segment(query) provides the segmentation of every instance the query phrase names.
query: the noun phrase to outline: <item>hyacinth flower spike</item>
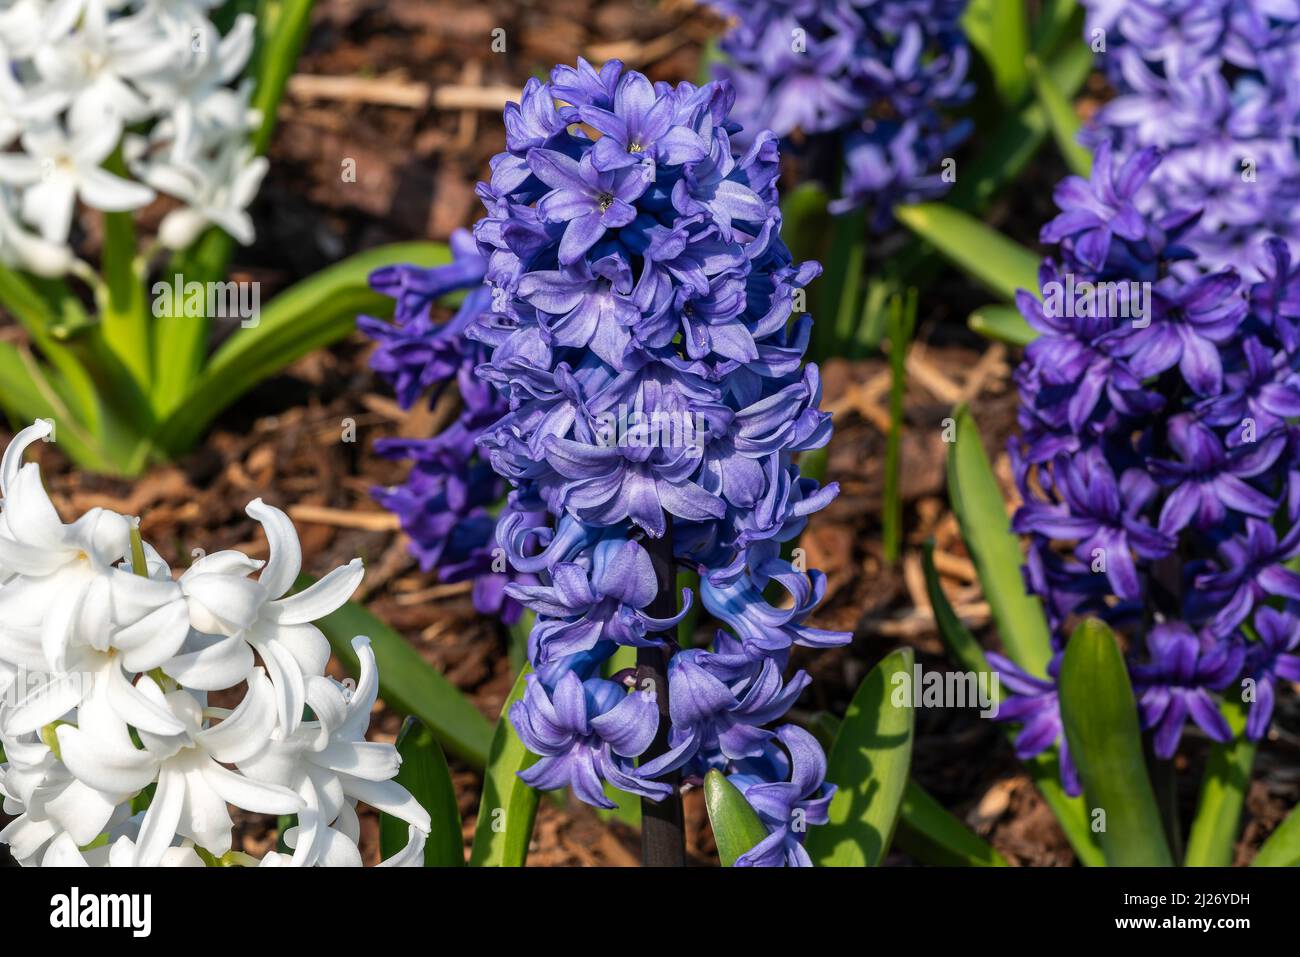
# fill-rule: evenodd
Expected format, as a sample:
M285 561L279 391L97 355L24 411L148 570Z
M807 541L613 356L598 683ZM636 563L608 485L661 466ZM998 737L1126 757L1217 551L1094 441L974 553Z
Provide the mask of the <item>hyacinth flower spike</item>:
M768 726L780 721L808 680L803 674L782 681L790 645L842 645L849 637L805 624L824 592L824 579L781 560L779 550L836 491L799 477L795 453L823 446L830 435L815 368L800 369L809 319L794 316L795 291L818 275L816 264L796 264L780 239L776 142L772 133L754 129L747 138L727 115L735 96L728 85L657 84L614 61L597 70L583 60L526 86L520 103L507 109L507 147L478 191L488 213L474 228L487 293L465 325L459 381L467 369L496 389L496 414L462 418L477 461L488 462L510 489L496 522L475 524L475 548L505 554L504 600L536 614L527 648L535 671L509 718L539 762L523 774L537 788L572 786L580 799L607 808L606 784L642 798L650 863L680 862L679 786L714 768L738 774L738 761L766 761L767 773L800 791L787 810L819 790L825 762L798 756L798 782L790 784L786 738ZM707 654L680 651L673 632L695 603L738 630ZM427 325L427 300L413 298L389 336L452 343L465 308L449 324ZM409 482L402 511L436 510L453 501L447 479L422 490ZM410 368L393 376L398 383L447 381L450 366L437 366L412 343ZM783 851L763 862L806 863L795 849L803 833L773 820ZM635 647L637 664L605 679L602 670L620 647ZM677 599L677 569L696 571L708 584ZM773 608L762 595L774 581L795 598L794 609ZM450 533L470 528L470 509Z

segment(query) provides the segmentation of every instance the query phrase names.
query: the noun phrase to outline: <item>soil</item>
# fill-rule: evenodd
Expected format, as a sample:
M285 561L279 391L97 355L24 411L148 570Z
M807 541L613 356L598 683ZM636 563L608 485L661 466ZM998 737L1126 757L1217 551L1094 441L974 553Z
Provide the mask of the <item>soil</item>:
M319 575L359 555L369 570L358 599L404 636L493 720L513 682L502 627L474 613L466 586L439 586L410 560L402 536L371 498L371 488L399 482L404 467L373 454L378 437L428 434L428 410L401 411L367 364L369 345L356 337L306 358L223 413L201 450L130 483L72 472L54 445L37 450L48 486L66 519L99 504L141 517L143 533L175 567L186 567L196 552L232 547L265 558L267 543L242 507L256 496L291 511L303 539L306 572ZM825 406L836 414L827 478L841 483L841 496L812 521L802 544L830 581L816 624L854 632L850 647L795 656L815 678L795 714L843 713L866 671L896 646L911 646L925 669L952 668L935 631L921 576L920 545L934 538L946 593L984 644L998 646L947 501L942 423L958 400L970 403L1007 494L1013 494L1004 448L1015 414L1011 351L969 335L963 317L988 297L949 271L923 290L921 320L909 362L902 469L905 522L905 556L896 568L883 560L879 526L889 373L884 360L830 361L824 369ZM297 89L281 106L269 175L253 208L258 241L237 253L236 277L260 279L268 295L350 253L388 242L447 236L479 215L474 187L505 140L498 110L442 110L377 102L373 84L355 100ZM720 22L685 0L559 0L465 4L440 0L320 0L299 74L383 80L397 95L512 87L582 52L594 60L620 54L656 79L696 78L703 46ZM1017 762L1001 727L966 710L918 710L913 772L919 782L1015 865L1070 866L1075 858L1047 807ZM529 865L635 865L640 860L637 835L578 803L542 802ZM1280 699L1274 733L1261 747L1236 860L1246 862L1299 796L1300 704L1290 694ZM991 221L1029 244L1049 212L1050 183L1062 174L1045 149L1027 175L1030 185L989 212ZM688 849L692 864L717 863L700 795L686 794ZM1180 809L1191 814L1206 746L1188 727L1192 744L1180 758ZM452 760L467 842L472 832L481 776ZM277 840L276 821L250 816L240 820L239 845L260 854ZM379 701L371 730L375 740L393 740L403 717ZM376 818L363 815L363 850L368 864L378 859ZM506 53L492 52L492 30L505 29ZM0 318L0 335L16 339L18 331ZM914 864L896 849L887 864ZM359 529L336 515L362 516ZM355 182L341 174L354 161Z

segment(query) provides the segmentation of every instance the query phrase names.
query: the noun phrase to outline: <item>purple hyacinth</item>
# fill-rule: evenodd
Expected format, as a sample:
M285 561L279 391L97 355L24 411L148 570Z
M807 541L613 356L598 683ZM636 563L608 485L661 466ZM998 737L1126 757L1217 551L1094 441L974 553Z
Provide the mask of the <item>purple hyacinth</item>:
M792 725L783 725L774 732L783 749L768 743L759 757L737 761L737 770L728 777L753 807L769 832L768 836L736 860L737 867L812 866L802 840L806 825L827 824L829 806L837 786L825 784L826 759L815 739L807 731Z
M1300 243L1300 155L1294 135L1300 120L1300 85L1294 65L1300 50L1300 6L1261 0L1083 0L1088 13L1085 38L1097 51L1105 39L1099 60L1117 94L1097 114L1084 135L1086 143L1111 145L1119 163L1154 147L1166 154L1163 163L1132 200L1144 215L1157 217L1171 210L1200 209L1201 217L1185 239L1197 255L1196 266L1211 273L1235 266L1250 283L1264 275L1271 260L1264 241L1277 236L1294 252Z
M1058 653L1081 618L1099 616L1125 635L1143 726L1153 731L1156 754L1172 756L1188 719L1217 741L1231 735L1219 709L1219 695L1242 695L1237 679L1255 677L1250 734L1259 738L1268 726L1275 676L1291 672L1292 618L1279 619L1273 606L1300 601L1300 576L1287 565L1300 551L1300 429L1294 424L1300 351L1291 316L1298 314L1290 256L1281 238L1264 243L1271 264L1260 280L1248 284L1199 255L1196 239L1201 218L1196 210L1154 209L1139 201L1148 183L1157 181L1168 159L1148 148L1118 164L1103 144L1090 183L1074 177L1055 193L1061 212L1043 231L1058 251L1040 270L1041 290L1018 294L1020 310L1037 334L1015 376L1020 393L1019 433L1010 444L1012 467L1023 501L1012 522L1028 538L1026 586L1043 600ZM1024 723L1017 747L1034 753L1062 741L1053 677L1007 671L1011 696L1000 716Z
M601 783L656 800L673 789L656 778L681 768L690 782L712 768L736 774L742 761L768 770L753 788L777 787L762 813L783 836L761 862L801 862L801 831L777 813L823 821L825 760L810 739L766 729L784 715L808 680L802 673L782 681L791 645L842 645L850 636L816 629L806 622L826 588L821 574L796 569L779 551L837 491L800 476L795 456L829 441L830 417L819 410L820 378L802 363L811 319L793 313L798 291L821 271L815 264L796 264L780 238L777 138L767 130L734 145L730 86L654 83L614 62L597 69L583 61L526 86L521 102L507 109L507 151L492 160L492 179L478 187L488 215L474 228L492 302L466 331L482 352L476 374L501 393L499 412L476 439L481 453L510 484L509 508L496 526L497 541L516 575L536 576L535 584L510 584L506 595L537 613L528 648L536 674L510 716L528 747L545 758L525 778L539 788L572 784L581 800L607 807ZM693 597L667 613L652 551L701 576L697 601L736 634L722 633L713 650L679 651L672 635ZM663 689L612 659L625 645L673 652ZM646 753L661 721L654 700L668 692L669 752L651 761ZM793 597L790 606L771 605L763 592L773 582Z
M1055 746L1058 750L1061 779L1068 794L1081 793L1081 783L1064 735L1057 684L1061 657L1058 652L1048 664L1048 678L1041 678L1028 673L1003 656L990 652L987 658L998 674L1001 682L1012 695L1000 703L995 720L1016 722L1023 725L1015 741L1015 753L1020 760L1029 760Z
M1260 740L1267 732L1274 708L1277 681L1300 682L1300 655L1291 654L1300 644L1300 619L1293 608L1283 611L1264 606L1256 612L1254 620L1255 630L1260 640L1249 647L1242 675L1254 685L1246 728L1247 737L1251 740Z
M442 582L473 581L473 604L480 613L501 615L506 624L519 620L523 607L507 594L506 586L514 575L495 560L495 508L506 493L505 484L479 455L476 440L507 408L497 391L476 376L474 369L487 355L482 346L466 337L466 330L489 306L489 293L483 283L488 264L469 231L460 230L451 237L452 263L428 269L406 265L381 268L370 275L371 288L396 300L392 323L365 316L358 318L359 328L377 343L370 366L393 386L399 404L407 410L423 398L433 405L454 382L460 402L456 418L432 438L380 440L375 447L382 456L412 462L405 482L398 487L374 489L375 500L398 516L411 552L425 572L436 570ZM467 295L451 319L440 323L433 318L433 305L441 296L462 290Z
M888 226L894 204L938 197L949 187L938 166L970 132L969 121L949 121L944 112L967 101L973 88L966 80L970 52L959 22L966 0L847 0L841 3L818 0L710 0L732 23L720 45L727 58L715 66L715 75L733 84L738 94L732 118L741 123L740 138L771 129L792 149L796 144L812 159L830 153L839 163L839 198L832 203L833 213L865 206L876 229Z
M671 790L668 785L646 780L637 775L631 759L645 751L652 741L658 725L657 706L653 695L643 691L628 693L620 684L596 678L583 681L571 670L559 678L549 693L537 676L529 677L524 699L511 705L510 718L522 741L541 760L519 775L526 783L542 791L571 786L582 801L608 810L618 806L604 794L601 782L606 781L627 792L660 799Z
M1167 760L1175 754L1185 723L1189 718L1212 739L1224 742L1232 740L1232 732L1210 691L1222 689L1240 673L1244 661L1240 643L1199 639L1185 623L1158 624L1145 636L1150 662L1130 665L1130 671L1138 697L1138 704L1143 726L1154 729L1154 753Z

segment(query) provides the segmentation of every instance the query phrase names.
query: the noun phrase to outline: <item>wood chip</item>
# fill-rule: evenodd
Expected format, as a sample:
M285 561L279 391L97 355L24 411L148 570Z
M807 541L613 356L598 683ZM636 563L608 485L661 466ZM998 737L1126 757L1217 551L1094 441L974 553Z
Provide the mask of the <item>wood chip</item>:
M936 548L933 554L935 568L942 576L959 579L965 582L975 582L978 576L974 564L968 559L954 555Z
M468 594L472 591L473 581L437 585L426 589L397 595L394 600L398 605L405 606L417 605L449 597L453 597Z
M325 100L423 110L430 108L447 111L471 110L500 113L508 102L519 100L520 88L504 85L453 84L434 88L428 84L397 77L367 77L296 74L288 80L287 89L289 96L299 100Z
M1005 779L994 783L966 817L966 823L978 832L985 833L987 828L997 821L1009 808L1012 794L1016 786L1016 779Z
M946 376L926 358L924 346L917 344L909 351L906 364L908 378L928 391L938 400L948 405L954 405L960 401L963 394L961 387Z
M302 504L289 507L289 515L296 521L369 531L394 531L400 529L400 519L391 512L345 510Z

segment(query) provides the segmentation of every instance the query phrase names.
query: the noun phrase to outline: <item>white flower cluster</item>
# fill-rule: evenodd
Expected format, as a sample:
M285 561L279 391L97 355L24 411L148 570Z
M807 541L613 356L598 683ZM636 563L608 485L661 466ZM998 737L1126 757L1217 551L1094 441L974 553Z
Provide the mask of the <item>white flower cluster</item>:
M18 435L0 461L0 733L6 760L0 771L5 813L17 816L0 834L22 864L139 866L260 863L232 849L230 805L256 813L298 816L284 837L293 854L267 853L261 865L360 866L358 800L409 823L409 844L384 865L421 866L430 816L394 778L401 762L395 746L364 741L378 689L375 660L367 638L353 640L362 668L354 690L325 676L329 644L313 623L345 603L364 575L360 559L335 570L309 589L285 598L299 574L302 555L296 533L287 515L256 500L247 510L265 529L271 552L266 564L229 550L205 556L177 579L125 516L97 508L65 526L43 488L37 464L21 462L26 447L51 433L50 423L38 422ZM208 692L242 689L242 698L233 710L208 705Z
M253 222L246 211L267 169L266 159L254 156L249 137L261 118L250 106L251 83L234 86L253 49L255 17L242 13L224 38L205 14L221 0L0 0L0 73L0 165L0 261L46 276L63 275L75 262L67 243L77 200L100 211L133 211L153 201L156 191L179 199L184 205L168 213L159 226L158 243L173 250L188 247L209 224L216 224L244 245L254 240ZM121 145L123 161L138 180L125 178L103 168Z

